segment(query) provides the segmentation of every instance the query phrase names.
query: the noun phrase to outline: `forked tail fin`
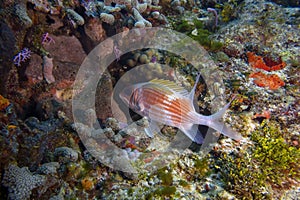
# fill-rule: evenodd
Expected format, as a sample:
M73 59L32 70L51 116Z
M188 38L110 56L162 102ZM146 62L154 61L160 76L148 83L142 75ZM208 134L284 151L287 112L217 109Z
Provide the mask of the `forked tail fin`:
M220 122L217 120L213 120L206 126L208 126L216 130L224 135L229 137L235 140L239 141L243 138L242 135L235 131L231 128L225 125L224 122Z
M201 120L202 123L200 124L203 124L212 128L226 136L238 141L242 139L243 138L242 135L235 131L231 128L225 125L225 124L222 120L222 118L230 105L232 101L231 101L220 110L216 113L212 115L208 116L207 116L206 120Z

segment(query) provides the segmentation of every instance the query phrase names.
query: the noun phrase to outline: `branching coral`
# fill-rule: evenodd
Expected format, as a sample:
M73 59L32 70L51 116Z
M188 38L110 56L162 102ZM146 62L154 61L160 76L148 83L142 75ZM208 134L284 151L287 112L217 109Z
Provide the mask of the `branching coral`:
M14 58L13 61L15 65L20 66L21 66L21 62L24 62L30 58L32 53L28 48L26 48L22 49Z

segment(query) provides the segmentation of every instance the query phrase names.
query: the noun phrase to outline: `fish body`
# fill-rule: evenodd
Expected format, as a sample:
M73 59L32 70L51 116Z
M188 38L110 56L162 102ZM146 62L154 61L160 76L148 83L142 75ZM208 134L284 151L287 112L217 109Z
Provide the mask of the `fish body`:
M202 115L196 112L193 102L194 102L194 95L198 81L199 81L200 76L199 74L193 88L190 93L182 87L171 81L155 79L149 82L141 83L126 87L123 90L120 94L120 98L124 101L127 106L140 115L150 119L150 128L145 132L152 138L154 130L159 131L156 122L179 128L182 131L193 141L197 143L203 143L202 135L198 133L197 126L194 125L206 125L236 140L240 140L243 136L226 126L220 121L230 104L230 102L218 112L209 116Z

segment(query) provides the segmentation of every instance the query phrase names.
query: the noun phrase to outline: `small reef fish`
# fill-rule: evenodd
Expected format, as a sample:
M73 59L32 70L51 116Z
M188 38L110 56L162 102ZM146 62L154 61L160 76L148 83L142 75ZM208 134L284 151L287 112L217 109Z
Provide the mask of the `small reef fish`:
M241 140L242 136L219 120L223 117L231 102L226 105L218 112L209 116L202 115L196 112L193 102L194 102L194 96L197 84L199 82L200 74L199 74L196 79L193 89L189 92L184 88L171 81L167 80L155 79L148 82L140 83L133 85L124 88L120 94L120 97L128 107L140 115L148 118L150 122L150 126L144 130L149 137L153 137L153 131L161 132L157 124L159 123L175 127L179 129L194 142L202 144L204 140L201 133L198 130L198 125L204 125L210 127L223 134L235 140Z

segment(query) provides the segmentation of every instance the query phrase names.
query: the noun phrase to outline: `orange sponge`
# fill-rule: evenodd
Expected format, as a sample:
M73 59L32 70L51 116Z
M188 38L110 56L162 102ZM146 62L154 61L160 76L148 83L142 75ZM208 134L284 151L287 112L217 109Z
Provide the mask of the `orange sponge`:
M252 72L249 77L252 78L254 78L254 83L259 86L262 87L266 87L271 90L275 90L285 85L284 81L280 79L280 77L275 74L268 75L261 72Z

